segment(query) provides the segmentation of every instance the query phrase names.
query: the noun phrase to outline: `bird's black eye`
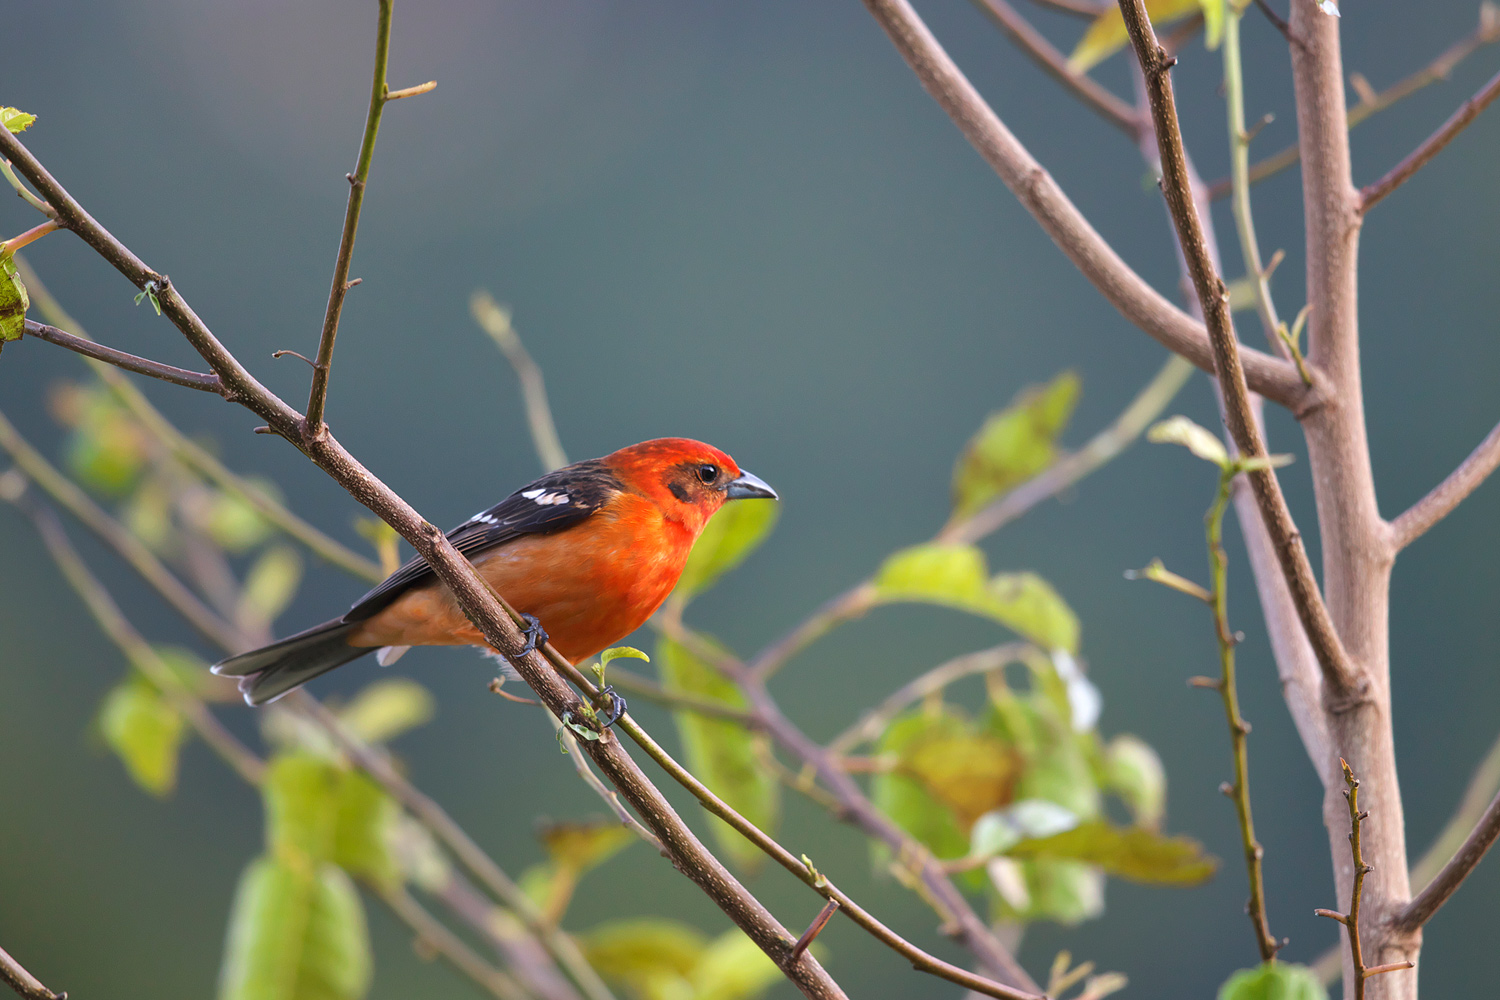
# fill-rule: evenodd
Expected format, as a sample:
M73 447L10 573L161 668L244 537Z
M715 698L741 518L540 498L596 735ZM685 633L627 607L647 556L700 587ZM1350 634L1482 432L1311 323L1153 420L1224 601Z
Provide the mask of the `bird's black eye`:
M701 482L706 485L710 485L714 483L718 477L719 471L715 465L709 464L703 464L698 467L697 471L697 475Z

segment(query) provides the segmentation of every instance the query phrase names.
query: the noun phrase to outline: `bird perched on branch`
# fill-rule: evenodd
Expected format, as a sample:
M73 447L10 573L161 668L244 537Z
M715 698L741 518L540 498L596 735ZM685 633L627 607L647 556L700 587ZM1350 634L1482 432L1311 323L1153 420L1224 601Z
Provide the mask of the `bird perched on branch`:
M528 649L546 638L571 662L578 663L634 632L662 604L680 578L691 548L709 519L727 500L778 497L760 478L742 471L729 455L707 444L684 438L663 438L629 446L604 457L575 463L547 474L449 532L447 538L528 621ZM378 661L388 665L413 645L475 645L488 648L486 642L424 560L417 556L360 599L345 615L265 647L224 660L213 667L214 673L237 677L247 704L261 706L315 677L378 649Z

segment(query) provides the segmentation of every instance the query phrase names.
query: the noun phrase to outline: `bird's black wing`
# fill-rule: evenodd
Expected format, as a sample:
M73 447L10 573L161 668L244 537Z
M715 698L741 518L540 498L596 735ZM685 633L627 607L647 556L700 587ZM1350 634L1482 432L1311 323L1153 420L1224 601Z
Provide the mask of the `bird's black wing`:
M526 534L544 533L562 529L584 520L625 487L599 460L587 460L549 473L448 532L447 537L459 551L472 560L477 554ZM388 606L411 587L427 582L434 574L424 559L418 555L355 603L342 620L348 622L367 620Z

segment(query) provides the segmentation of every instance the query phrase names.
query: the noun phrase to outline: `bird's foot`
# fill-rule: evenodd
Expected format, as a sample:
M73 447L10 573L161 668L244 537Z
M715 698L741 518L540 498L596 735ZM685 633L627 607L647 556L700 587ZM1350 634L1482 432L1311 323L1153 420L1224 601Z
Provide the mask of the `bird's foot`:
M613 686L609 685L604 687L599 693L599 697L608 698L607 707L603 712L600 724L602 728L609 729L624 715L627 709L627 703L625 699L617 694Z
M520 616L527 625L521 630L527 641L517 655L524 656L536 650L539 644L548 642L550 638L537 617L529 613L521 612Z

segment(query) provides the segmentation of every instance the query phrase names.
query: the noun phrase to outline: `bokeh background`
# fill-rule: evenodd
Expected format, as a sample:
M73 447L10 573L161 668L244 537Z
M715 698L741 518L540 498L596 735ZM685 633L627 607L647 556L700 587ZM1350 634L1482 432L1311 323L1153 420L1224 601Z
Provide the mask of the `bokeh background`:
M397 6L391 85L439 80L435 93L388 108L366 205L330 396L330 422L350 449L437 523L457 522L537 473L510 370L466 314L475 287L494 290L545 370L569 455L592 456L645 437L680 433L714 441L784 492L784 517L771 541L692 609L693 622L752 652L897 547L927 538L945 515L951 461L974 427L1022 386L1073 367L1085 383L1071 444L1107 422L1161 363L1163 351L1115 314L1070 266L942 115L859 4L426 0ZM375 4L350 0L51 0L11 24L0 99L41 116L25 141L99 219L174 283L259 377L294 401L305 395L306 367L271 350L314 350L368 90ZM231 890L261 839L258 799L198 744L186 750L181 786L167 802L142 795L89 732L99 698L124 668L19 517L0 509L0 942L48 982L79 997L206 996L213 990ZM1233 811L1215 789L1229 769L1220 709L1183 679L1212 669L1214 640L1200 607L1120 573L1154 558L1202 576L1201 520L1212 473L1180 449L1142 446L986 543L994 567L1034 569L1051 579L1083 619L1083 652L1107 702L1101 732L1135 731L1160 750L1171 778L1168 825L1234 857ZM1475 445L1496 419L1500 113L1491 112L1367 220L1362 249L1365 380L1374 464L1387 517L1419 497ZM1500 491L1488 486L1402 556L1395 578L1392 631L1397 738L1413 855L1438 831L1500 723L1495 603ZM532 820L599 812L538 716L487 695L488 666L469 651L416 651L399 664L438 693L439 721L400 740L413 775L514 871L541 857ZM1177 287L1168 226L1135 149L1047 80L962 0L931 0L920 9L969 75L1107 238L1160 289ZM1293 939L1286 956L1309 961L1335 939L1311 909L1335 905L1315 779L1282 705L1242 554L1233 548L1232 622L1246 632L1242 680L1273 927ZM1020 955L1039 976L1059 947L1131 976L1131 996L1208 997L1231 970L1254 964L1241 868L1231 862L1208 887L1179 892L1110 883L1106 917L1077 929L1035 928ZM994 627L937 612L885 611L818 644L775 682L784 705L814 736L829 737L903 680L948 655L999 640ZM250 434L253 417L202 395L150 385L151 398L183 426L215 438L234 467L276 478L300 512L353 545L356 504L282 441ZM79 241L62 233L27 252L52 289L96 336L151 357L191 363L182 339ZM1428 61L1476 22L1473 1L1344 3L1345 66L1383 87ZM868 866L858 837L792 797L782 836L904 932L953 959L928 910ZM591 876L569 919L577 929L628 912L683 916L716 934L729 923L687 882L640 846ZM1487 863L1429 927L1421 977L1431 995L1461 995L1488 981L1500 863ZM1495 47L1354 133L1356 182L1372 180L1436 126L1500 64ZM48 385L84 372L73 355L27 340L0 361L0 404L54 454L60 433L44 410ZM855 997L953 995L838 919L825 935L831 969ZM1284 42L1262 18L1247 17L1249 117L1275 112L1256 149L1269 153L1295 137ZM1207 177L1227 168L1217 56L1193 45L1177 77L1191 151ZM467 982L414 956L405 930L375 907L376 998L476 994ZM1263 248L1287 250L1275 287L1284 314L1301 305L1300 186L1294 170L1256 189ZM188 630L79 530L78 539L152 639L192 644ZM362 585L316 566L281 629L302 628L347 605ZM810 920L817 900L770 869L751 883L788 925ZM1282 473L1303 530L1315 533L1305 462ZM1210 387L1198 375L1173 408L1213 425ZM0 198L0 230L16 233L36 220L22 202ZM318 683L319 693L355 689L374 675L361 665ZM1066 50L1082 26L1028 9ZM1275 414L1272 450L1302 451L1291 421ZM1119 56L1100 75L1128 94ZM228 709L227 722L248 735L248 712ZM670 736L666 716L641 708L645 721Z

